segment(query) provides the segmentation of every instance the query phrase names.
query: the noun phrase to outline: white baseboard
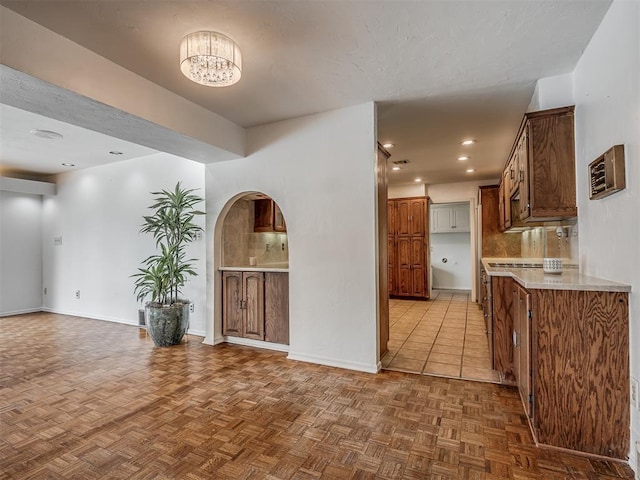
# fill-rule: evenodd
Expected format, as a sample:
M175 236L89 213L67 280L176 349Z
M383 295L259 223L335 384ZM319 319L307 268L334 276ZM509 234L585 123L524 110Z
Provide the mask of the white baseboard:
M135 321L125 320L120 318L98 315L90 314L90 315L82 312L78 312L55 309L43 307L41 311L63 315L86 318L89 319L105 321L127 325L138 326L137 319Z
M42 311L42 308L35 308L31 309L26 309L18 310L7 312L0 313L0 317L4 317L18 315L24 314L37 313Z
M140 326L136 321L125 320L120 318L98 315L90 315L82 313L68 311L56 309L46 308L42 308L41 311L63 315L79 317L95 320L105 321L122 324L145 328L144 326ZM205 332L200 330L196 330L188 329L187 334L197 336L205 337Z
M289 345L280 344L269 342L238 337L226 336L220 342L216 340L215 344L220 343L226 341L227 343L260 348L285 352L289 352Z
M379 372L381 368L380 361L376 364L368 364L357 362L350 362L341 360L295 352L290 351L287 358L289 359L324 365L334 367L374 374Z

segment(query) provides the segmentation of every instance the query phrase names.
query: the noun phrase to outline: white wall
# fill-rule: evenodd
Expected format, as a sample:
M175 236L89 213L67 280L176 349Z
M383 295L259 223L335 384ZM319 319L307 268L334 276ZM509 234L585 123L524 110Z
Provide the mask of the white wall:
M579 61L573 75L573 86L576 108L575 117L577 188L580 236L579 242L580 266L585 272L595 276L632 285L630 297L630 346L631 376L640 378L640 167L640 2L615 0ZM614 144L625 144L626 189L603 199L591 201L588 197L587 165ZM640 413L632 407L632 454L631 465L635 467L635 450L633 443L640 440Z
M290 288L290 358L372 372L377 371L376 202L375 158L376 153L375 104L367 104L275 123L250 129L248 135L251 153L247 158L208 165L206 169L208 237L220 243L220 214L232 198L243 192L260 191L272 197L281 208L287 224L289 244ZM209 300L212 309L208 318L216 317L215 326L208 321L206 343L221 342L220 281L220 251L209 242L207 291L216 293Z
M42 196L34 194L0 191L0 316L37 311L41 310L42 302Z
M430 235L430 240L431 256L430 260L432 269L432 288L441 289L471 290L472 286L471 275L471 241L469 232L462 233L438 233ZM447 259L446 263L442 261L444 257Z
M43 252L44 286L49 290L44 299L44 310L53 312L134 324L138 324L137 311L141 307L135 299L131 274L135 273L142 260L156 251L151 237L139 233L142 218L152 201L151 191L173 188L178 180L187 188L200 188L199 194L204 197L204 165L167 154L156 154L145 157L58 175L58 193L56 197L45 198L43 205ZM206 261L205 241L199 241L189 245L188 256L200 259L195 263L199 275L184 287L184 296L195 302L195 311L191 316L189 332L204 335ZM62 237L62 245L54 245L54 237ZM75 298L75 290L80 290L80 299ZM205 218L196 219L204 226Z
M476 279L477 281L471 281L471 300L476 301L478 293L478 266L479 259L477 250L479 229L478 220L478 187L484 185L495 185L499 183L499 179L479 180L444 184L426 185L426 194L433 203L444 203L469 202L470 208L470 222L471 224L469 253L470 261L470 270L469 275L471 279ZM431 265L437 264L434 259L438 251L434 251L430 244L431 254ZM430 236L431 243L434 236Z
M388 185L388 198L393 199L397 198L418 197L426 195L426 185L414 183L415 184L397 185Z
M443 184L427 185L427 194L433 203L451 203L455 202L468 201L473 198L477 204L478 188L483 185L497 185L500 179L491 179L489 180L481 180L453 183ZM475 207L475 204L471 206ZM473 210L472 215L473 220Z
M530 112L573 105L573 73L564 74L540 79L536 82L536 87L527 111Z

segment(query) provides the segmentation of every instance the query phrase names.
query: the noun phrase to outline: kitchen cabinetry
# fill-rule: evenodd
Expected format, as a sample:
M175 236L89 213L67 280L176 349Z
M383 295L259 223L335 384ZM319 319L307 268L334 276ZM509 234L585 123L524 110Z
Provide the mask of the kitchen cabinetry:
M265 333L264 341L275 343L284 344L289 345L289 279L288 273L280 272L265 272L265 325L264 329Z
M630 421L629 378L628 293L618 292L531 289L531 344L533 408L532 423L534 435L539 443L625 460L629 450L629 425Z
M460 204L443 204L431 206L431 233L449 233L470 232L470 212L468 203L462 203Z
M494 356L493 347L493 321L492 280L491 276L488 275L483 267L481 267L480 279L481 277L480 286L480 296L481 300L485 327L485 332L488 338L488 343L490 351L490 357L492 360L492 369L493 367L493 360Z
M513 305L516 288L514 280L510 277L497 276L492 279L493 331L493 368L503 373L507 382L513 381L514 377L513 372L513 339L512 335L514 322L513 317L514 310Z
M503 192L506 198L505 207L509 204L508 199L518 199L519 218L525 222L560 220L577 216L574 141L574 106L526 113L515 141L503 175Z
M223 276L223 306L224 310L223 321L223 334L260 340L264 340L264 274L260 272L234 272L224 271Z
M223 335L260 340L277 343L288 344L289 327L288 323L288 274L280 272L229 271L222 271L223 311Z
M500 197L500 191L498 186L481 186L479 189L479 203L481 211L481 257L520 257L521 251L521 239L519 235L503 234L504 228L499 225Z
M528 291L516 283L515 288L513 303L514 312L513 317L514 324L513 331L513 370L520 395L528 417L532 417L531 374L531 352L530 335L531 329L530 325L531 319L531 297Z
M254 232L286 232L286 225L281 211L277 204L271 199L258 199L254 201Z
M628 293L615 291L565 290L526 288L509 276L494 276L492 280L494 360L494 367L517 385L536 443L602 456L625 459L629 449L629 376Z
M427 280L428 262L426 226L427 222L427 197L415 197L411 198L388 200L388 249L389 295L428 298L428 287Z

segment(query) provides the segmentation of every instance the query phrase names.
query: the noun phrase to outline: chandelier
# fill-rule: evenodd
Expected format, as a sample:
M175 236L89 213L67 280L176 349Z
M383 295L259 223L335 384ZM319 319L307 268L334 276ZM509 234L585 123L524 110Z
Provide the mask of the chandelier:
M182 40L180 48L180 68L183 74L192 81L206 86L221 87L233 85L239 81L241 77L242 62L241 53L236 43L226 36L216 32L200 31L186 35Z

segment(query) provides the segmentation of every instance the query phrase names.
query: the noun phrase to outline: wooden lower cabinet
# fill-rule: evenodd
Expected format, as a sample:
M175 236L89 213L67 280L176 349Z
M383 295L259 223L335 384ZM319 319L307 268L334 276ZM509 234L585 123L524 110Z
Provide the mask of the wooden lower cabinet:
M289 345L289 286L288 273L278 272L265 272L265 341Z
M256 272L224 271L222 275L223 309L223 335L246 338L284 344L289 344L288 293L288 274L279 272Z
M493 355L493 359L494 369L503 373L507 380L514 378L513 373L513 316L514 308L513 308L516 285L515 281L510 277L498 276L494 276L491 283L492 287L493 323L492 321Z
M534 435L539 443L620 459L626 459L630 448L630 432L628 294L619 292L556 290L531 290L531 355L532 365L533 423Z
M537 443L611 458L626 459L629 451L630 437L628 294L623 292L535 289L526 289L509 277L494 276L492 280L493 299L494 353L494 368L503 372L506 378L514 378ZM507 331L512 336L507 341Z
M513 305L515 311L513 317L514 322L513 337L513 370L520 395L528 417L531 418L533 413L533 399L531 393L532 376L531 355L531 296L528 291L519 285L515 283L515 289Z

